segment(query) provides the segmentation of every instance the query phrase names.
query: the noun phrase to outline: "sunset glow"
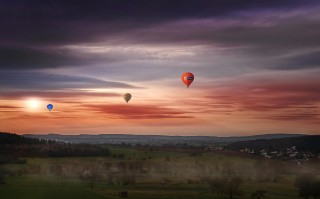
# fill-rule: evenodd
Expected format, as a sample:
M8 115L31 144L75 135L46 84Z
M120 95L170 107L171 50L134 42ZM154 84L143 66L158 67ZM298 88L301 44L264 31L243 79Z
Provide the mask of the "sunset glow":
M139 4L134 11L126 13L111 3L104 5L94 6L94 10L86 10L86 5L72 8L62 2L54 4L39 3L38 10L26 9L21 11L21 5L13 3L9 5L11 9L1 18L0 45L0 53L4 55L0 59L0 122L1 130L20 134L29 133L99 134L106 133L183 135L212 135L223 136L274 133L297 133L320 134L320 62L319 57L320 39L320 4L314 2L304 3L290 1L290 3L264 3L260 5L253 3L246 6L232 6L222 3L218 6L202 5L198 8L175 8L159 7L162 11L150 10ZM195 79L188 89L181 80L181 75L185 72L193 72ZM127 104L123 98L124 93L132 93L132 98ZM48 112L45 107L51 102L54 106L54 111ZM73 9L79 10L79 15L73 15ZM111 13L103 9L111 7ZM191 10L187 15L183 10ZM49 12L53 9L60 12ZM18 32L25 33L18 36Z
M30 110L36 110L40 108L41 104L39 100L35 99L30 99L28 100L27 101L27 105Z

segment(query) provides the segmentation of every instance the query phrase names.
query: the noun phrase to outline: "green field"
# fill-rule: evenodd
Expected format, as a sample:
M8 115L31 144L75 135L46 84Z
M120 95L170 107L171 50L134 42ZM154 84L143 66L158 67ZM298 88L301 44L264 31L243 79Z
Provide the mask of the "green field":
M0 184L0 198L11 199L31 199L44 198L49 199L53 198L57 199L86 198L90 199L111 198L119 198L118 191L128 191L128 197L139 199L147 198L154 199L185 199L189 198L196 199L221 198L219 194L212 193L211 180L217 177L232 178L236 176L242 179L238 192L233 198L251 198L251 193L257 190L265 190L267 198L278 199L291 199L298 198L298 190L294 185L296 176L304 172L311 171L318 175L319 163L311 163L298 165L293 162L286 162L278 160L269 160L251 156L244 156L235 154L186 150L167 150L139 149L120 147L111 147L114 157L80 158L28 158L26 164L1 165L1 169L4 174L5 184ZM230 198L230 195L223 195L222 198Z

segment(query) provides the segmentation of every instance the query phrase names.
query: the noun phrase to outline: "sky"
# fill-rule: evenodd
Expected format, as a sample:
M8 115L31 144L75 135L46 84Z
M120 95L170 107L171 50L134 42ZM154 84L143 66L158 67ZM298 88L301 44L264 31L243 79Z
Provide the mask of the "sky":
M270 0L266 1L250 0L132 0L93 0L89 1L73 0L1 0L0 8L0 131L38 134L56 133L65 134L142 134L236 136L272 133L295 133L320 134L320 2L315 0ZM181 74L185 72L193 72L195 79L189 89L181 82ZM132 93L132 98L128 104L123 98L123 93ZM53 111L48 111L46 107L50 103L54 105Z

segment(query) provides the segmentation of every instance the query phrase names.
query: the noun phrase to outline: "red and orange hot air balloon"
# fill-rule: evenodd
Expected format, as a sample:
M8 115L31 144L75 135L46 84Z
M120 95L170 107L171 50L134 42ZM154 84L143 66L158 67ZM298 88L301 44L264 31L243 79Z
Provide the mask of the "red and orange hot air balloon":
M192 83L194 79L194 75L193 74L189 72L186 72L182 74L181 78L183 83L189 88L190 84Z

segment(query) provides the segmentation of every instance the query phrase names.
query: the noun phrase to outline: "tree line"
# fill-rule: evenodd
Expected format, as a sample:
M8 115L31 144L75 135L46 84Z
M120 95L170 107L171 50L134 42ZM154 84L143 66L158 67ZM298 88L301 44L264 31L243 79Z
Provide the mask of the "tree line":
M106 146L85 144L72 144L49 140L42 140L34 138L29 138L19 135L11 133L0 133L0 162L5 163L5 161L9 161L10 164L13 161L17 161L15 157L80 157L103 156L111 156L111 152Z
M308 199L311 198L316 199L320 199L320 180L314 175L310 174L307 174L297 177L295 184L296 187L299 188L299 196L304 199Z

